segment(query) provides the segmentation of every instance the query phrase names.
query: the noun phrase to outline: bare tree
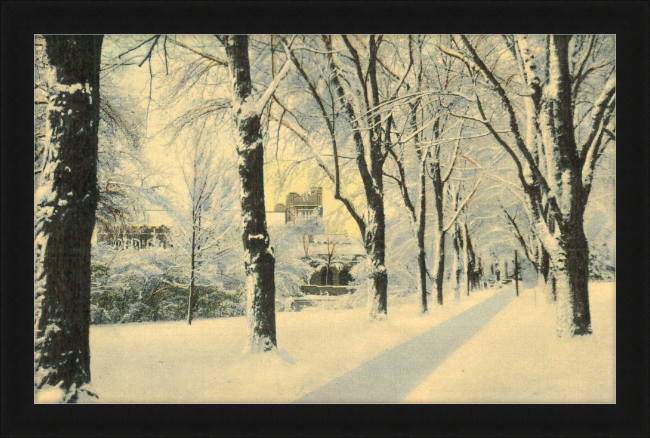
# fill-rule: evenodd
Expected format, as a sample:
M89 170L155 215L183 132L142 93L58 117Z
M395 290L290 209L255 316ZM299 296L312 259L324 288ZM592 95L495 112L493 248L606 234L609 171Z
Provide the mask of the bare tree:
M197 279L197 274L203 264L214 252L221 252L219 246L221 238L229 228L223 231L218 222L220 215L223 223L224 210L227 205L227 191L223 186L228 179L224 167L217 164L216 149L215 145L202 141L203 129L196 134L190 148L184 148L184 153L188 155L189 162L181 165L189 202L189 221L183 221L179 228L182 233L186 245L181 245L188 250L190 273L187 322L191 325L196 309L196 294L195 287Z
M357 172L362 184L368 215L362 215L348 197L343 195L340 162L342 157L337 139L334 123L336 112L333 103L331 116L313 79L296 56L290 55L292 61L307 84L310 92L318 106L320 114L328 129L334 163L334 172L317 152L318 163L335 186L335 199L341 201L359 228L370 263L368 287L368 311L370 320L386 318L387 310L387 292L388 278L385 262L386 253L383 169L391 142L392 117L382 121L381 113L376 110L383 102L379 88L378 69L389 69L380 59L379 50L384 36L369 35L367 45L358 35L356 44L349 36L342 35L338 43L331 36L323 35L324 51L329 71L328 82L333 89L332 97L339 102L350 128ZM354 66L353 73L347 75L347 68L343 69L337 54L339 48L347 52ZM408 68L388 93L388 99L394 99L401 89L411 66L410 62ZM313 151L318 150L311 142L305 129L292 129ZM360 50L357 44L361 44L365 50Z
M526 209L549 256L557 291L557 335L584 335L592 333L588 291L588 247L584 229L584 212L591 189L594 169L606 143L615 139L614 115L616 90L614 68L604 75L591 75L602 91L596 95L582 93L586 76L613 63L613 47L603 47L599 57L595 56L594 46L597 36L571 59L570 46L572 39L583 38L561 35L551 35L546 38L547 76L545 83L540 77L536 53L528 37L504 38L507 46L520 70L509 77L520 75L525 91L521 94L526 104L525 119L527 124L526 135L522 135L513 93L495 71L486 65L487 54L482 56L467 36L455 37L454 41L464 54L441 46L444 52L463 61L474 74L472 87L475 91L474 107L479 116L457 113L456 115L484 125L515 162L519 179L525 193ZM500 135L495 128L495 122L490 119L493 115L505 118L510 132L508 137ZM579 110L577 95L590 100L587 112ZM488 116L489 108L485 102L495 98L501 107ZM587 138L580 145L577 139L583 131Z
M260 98L254 98L248 49L248 36L241 35L219 37L226 50L232 79L232 106L237 150L239 157L239 172L241 183L241 205L243 224L242 239L245 253L244 258L247 279L248 313L249 334L248 339L248 350L253 353L274 350L277 346L275 315L275 282L274 273L275 259L269 247L269 235L267 230L264 194L264 139L262 131L262 112L273 94L279 83L292 64L289 60Z
M423 148L420 141L421 137L421 127L425 111L421 109L420 123L418 123L418 112L422 100L418 98L413 102L408 102L410 135L405 137L401 134L398 143L412 139L418 163L417 194L416 206L412 202L409 192L403 156L399 156L395 151L395 145L390 145L388 150L398 169L399 178L386 174L398 183L404 204L408 211L411 224L415 234L418 251L418 264L419 272L418 293L420 297L420 305L421 313L426 313L428 309L427 294L427 275L429 275L426 263L425 239L426 235L426 212L427 202L426 181L427 165L430 154L430 148ZM422 87L423 66L421 49L418 43L418 66L416 76L416 92L420 92ZM409 67L414 64L413 36L409 36Z

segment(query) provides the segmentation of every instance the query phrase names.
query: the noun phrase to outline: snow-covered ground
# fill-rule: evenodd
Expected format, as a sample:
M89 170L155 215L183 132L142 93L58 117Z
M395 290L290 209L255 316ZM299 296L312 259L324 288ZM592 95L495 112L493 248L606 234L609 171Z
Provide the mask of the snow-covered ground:
M458 306L433 307L429 314L419 317L416 295L389 301L389 319L368 324L365 309L323 311L316 308L308 308L296 313L281 312L277 314L277 326L279 354L243 355L247 321L242 317L196 320L189 327L184 321L91 326L91 368L93 387L104 403L288 403L461 312L493 295L494 291L475 292Z
M536 306L533 290L526 290L488 323L469 341L430 375L422 384L405 399L406 403L615 403L616 366L615 355L615 283L590 283L590 299L593 332L592 336L558 339L554 334L555 307L540 304L539 295Z
M246 321L242 317L196 320L191 327L183 322L172 322L91 326L92 379L94 388L103 403L289 403L493 295L493 291L475 293L459 306L434 307L428 315L418 316L417 296L389 304L389 320L368 324L364 309L325 311L309 308L297 313L277 313L279 354L244 355ZM615 402L615 283L602 283L590 285L594 336L558 340L554 333L554 307L533 302L533 290L525 291L428 377L405 401L413 403L560 402Z

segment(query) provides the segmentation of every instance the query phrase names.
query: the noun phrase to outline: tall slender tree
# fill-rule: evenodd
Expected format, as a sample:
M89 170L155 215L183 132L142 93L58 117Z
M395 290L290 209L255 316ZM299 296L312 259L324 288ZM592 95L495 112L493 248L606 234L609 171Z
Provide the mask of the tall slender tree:
M386 148L390 141L391 119L387 120L385 127L382 123L380 112L371 110L380 104L380 98L377 77L378 53L383 36L370 35L367 48L368 58L365 76L359 53L347 36L341 36L353 60L357 74L358 86L362 91L363 99L361 108L356 108L351 99L352 95L344 90L344 81L339 78L341 74L332 49L332 38L328 36L324 37L332 80L337 96L342 102L353 129L353 138L356 150L356 164L363 184L367 205L367 217L362 232L365 248L370 260L368 291L368 310L370 319L383 319L387 313L387 296L388 276L385 264L385 221L383 167L387 156ZM369 141L367 147L364 141L360 119L364 119ZM395 91L399 91L405 75ZM366 150L370 158L369 163L366 157Z
M82 394L94 395L86 385L91 381L89 334L90 319L91 255L91 242L98 199L97 174L99 107L99 77L102 36L60 36L45 36L48 68L49 68L45 163L42 172L36 177L35 210L35 389L37 401L40 395L50 400L54 394L57 401L76 402Z
M309 90L318 106L320 114L328 129L334 160L334 172L330 170L320 155L316 154L319 165L335 185L335 199L341 201L358 226L370 263L368 283L368 314L370 320L383 319L387 314L387 294L388 278L385 262L386 249L385 238L386 225L385 220L383 170L388 153L392 118L382 122L380 112L375 110L381 103L378 78L379 49L384 36L369 35L367 45L359 38L367 53L361 53L348 36L341 36L341 49L347 51L352 59L354 72L349 79L342 73L340 61L334 51L335 40L330 36L324 34L321 38L324 43L328 69L328 81L334 92L332 97L339 101L351 129L354 158L362 185L367 207L367 215L360 214L352 202L342 193L341 186L340 152L334 124L335 108L330 115L314 81L296 56L290 55L292 61L308 85ZM291 127L285 122L284 124L303 140L312 150L317 151L305 129ZM408 68L395 87L389 94L395 97L402 87L412 64Z
M418 117L418 109L424 114L424 110L420 108L422 99L418 99L414 102L409 103L409 125L411 132L407 139L412 138L418 165L417 190L417 198L415 206L410 197L403 157L399 157L394 149L394 145L389 145L388 150L398 167L399 178L395 178L399 186L404 204L408 211L411 224L414 231L418 248L418 266L419 270L418 293L420 297L420 311L425 314L428 310L427 274L425 242L426 232L426 209L427 203L426 178L427 164L431 148L422 148L421 143L421 128L423 116ZM421 45L418 44L417 58L419 64L415 75L416 79L415 88L417 93L421 92L423 72ZM414 65L413 37L409 35L409 65Z

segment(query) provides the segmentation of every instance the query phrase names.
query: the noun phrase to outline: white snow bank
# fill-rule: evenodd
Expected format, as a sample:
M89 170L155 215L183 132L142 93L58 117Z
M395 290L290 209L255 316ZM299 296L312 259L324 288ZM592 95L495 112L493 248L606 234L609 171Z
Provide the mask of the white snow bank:
M60 403L64 402L66 394L59 386L46 385L35 393L34 403L39 404Z
M184 321L168 322L91 326L91 344L93 385L101 403L284 403L291 402L343 374L493 295L494 292L476 292L458 307L432 305L429 314L420 317L417 294L410 297L411 301L399 307L389 305L387 321L368 323L365 309L277 313L278 354L244 355L242 350L246 342L246 320L242 317L196 320L189 327Z
M415 390L403 401L407 403L615 403L616 363L615 358L615 283L590 283L590 301L593 335L570 338L557 338L555 328L555 306L545 304L539 296L535 306L533 289L526 290L490 321L486 326L439 367Z

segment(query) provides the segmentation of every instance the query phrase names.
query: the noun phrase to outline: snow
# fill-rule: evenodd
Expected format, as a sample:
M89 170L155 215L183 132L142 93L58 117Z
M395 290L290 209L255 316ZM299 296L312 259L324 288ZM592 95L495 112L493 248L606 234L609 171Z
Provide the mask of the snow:
M417 295L389 299L388 320L368 323L366 308L327 311L312 309L307 312L277 312L278 352L253 355L241 353L246 341L246 318L240 317L195 320L190 327L184 321L91 326L91 370L94 388L101 403L284 403L291 402L347 372L493 295L492 291L474 293L459 306L432 306L430 313L421 317Z
M91 326L91 342L93 387L101 403L289 403L347 372L422 333L445 320L494 295L494 291L485 291L462 297L461 305L453 308L451 300L443 307L432 304L429 314L420 315L417 293L406 297L389 297L388 320L368 322L366 308L328 311L312 308L305 312L277 312L277 332L279 349L276 353L254 354L242 353L247 337L245 317L194 320L191 327L182 321ZM531 289L526 289L471 339L454 353L414 390L403 402L410 403L615 403L615 283L592 283L590 289L593 336L557 339L555 328L555 307L547 303Z
M409 403L615 403L616 364L615 349L615 283L590 283L590 294L593 334L589 336L558 339L555 335L555 307L544 304L539 295L536 304L534 289L526 290L436 370L402 402Z
M58 386L47 385L41 389L37 392L35 394L34 402L38 404L63 403L66 395L64 391Z

